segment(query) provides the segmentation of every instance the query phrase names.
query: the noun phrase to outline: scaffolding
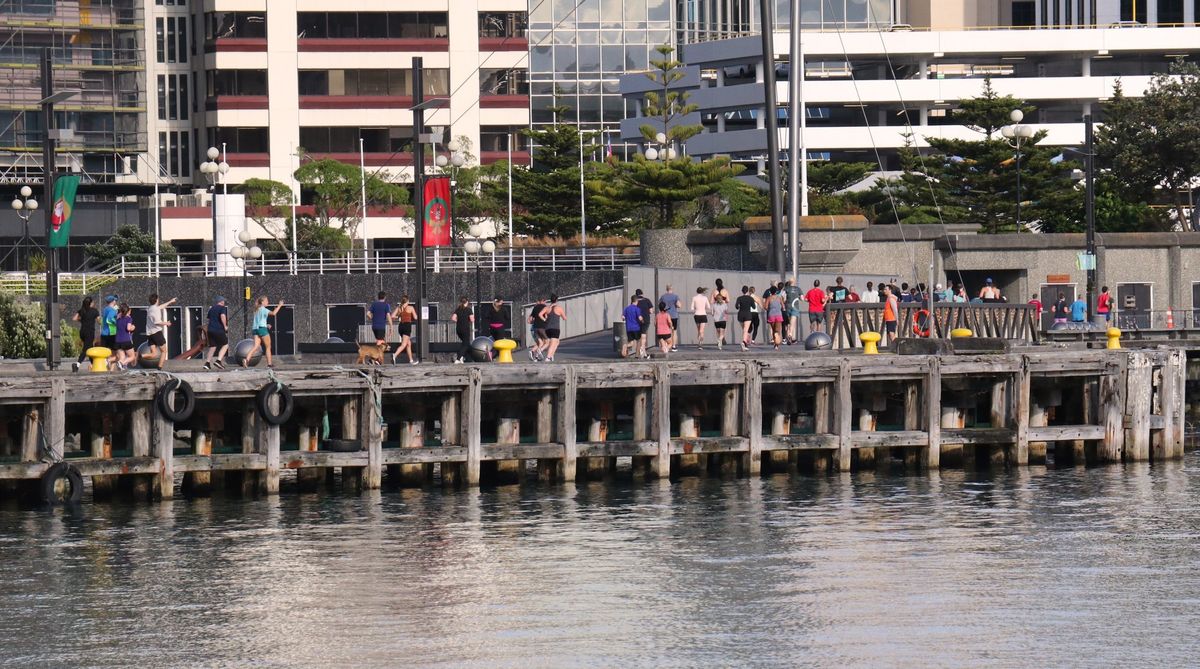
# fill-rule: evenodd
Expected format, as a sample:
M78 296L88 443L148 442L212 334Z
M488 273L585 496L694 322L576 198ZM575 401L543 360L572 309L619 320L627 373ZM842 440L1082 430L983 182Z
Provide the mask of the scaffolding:
M147 150L146 123L145 61L143 40L144 20L141 0L0 0L0 183L35 182L42 180L41 140L43 136L42 119L37 109L41 96L40 58L44 49L50 48L56 89L79 91L76 95L55 106L57 128L73 131L73 138L60 141L55 159L58 169L79 173L86 181L113 182L128 176L132 167L122 155L144 154Z

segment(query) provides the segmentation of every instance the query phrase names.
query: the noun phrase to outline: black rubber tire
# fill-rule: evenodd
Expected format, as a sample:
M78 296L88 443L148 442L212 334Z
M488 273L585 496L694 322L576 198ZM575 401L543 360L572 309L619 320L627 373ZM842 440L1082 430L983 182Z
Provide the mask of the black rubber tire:
M81 501L84 486L82 476L77 468L65 462L59 462L51 466L43 475L41 479L41 490L43 500L50 505L75 505Z
M187 382L177 378L170 378L159 389L156 394L156 401L159 411L169 420L174 423L178 423L188 420L194 412L196 401L193 389ZM178 402L172 403L172 397L177 395L183 398L181 407Z
M273 382L266 385L256 394L256 406L259 414L268 424L276 426L284 424L291 416L295 407L292 393L285 384ZM273 413L270 407L270 399L273 394L278 394L279 402L279 413Z

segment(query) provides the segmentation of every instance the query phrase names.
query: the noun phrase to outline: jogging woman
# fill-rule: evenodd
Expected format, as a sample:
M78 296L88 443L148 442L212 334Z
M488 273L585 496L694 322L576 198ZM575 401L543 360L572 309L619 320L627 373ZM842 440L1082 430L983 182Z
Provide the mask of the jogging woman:
M115 338L117 367L122 370L126 369L130 365L136 365L137 357L132 341L132 334L135 328L129 305L123 302L119 306L116 322L116 331Z
M655 317L656 325L656 336L662 353L666 356L670 350L671 341L673 334L672 321L665 301L660 301L658 307L658 311Z
M779 351L782 337L782 331L784 319L783 314L783 295L779 292L774 292L767 300L765 307L766 315L766 319L771 331L774 350Z
M752 322L752 318L756 305L754 298L750 294L750 288L747 286L742 286L742 294L737 300L734 305L737 313L737 319L741 326L741 347L743 351L747 351L750 342Z
M242 364L242 368L248 368L250 361L261 346L267 362L267 368L273 368L273 362L271 348L271 337L267 318L276 316L283 306L282 298L273 311L267 308L269 301L267 295L256 298L256 310L253 317L253 330L254 343Z
M411 336L413 325L417 318L416 310L410 302L407 295L403 295L393 314L393 320L398 321L397 331L402 341L392 356L393 364L397 361L402 351L407 353L409 364L419 364L413 357Z
M728 300L722 294L715 294L711 309L713 322L717 344L717 349L722 351L727 323Z
M461 345L454 361L455 364L461 364L466 362L471 352L472 332L475 318L467 297L461 297L459 304L451 316L451 321L455 323L455 329Z
M692 299L691 307L693 312L694 321L697 328L697 348L703 351L704 337L705 331L708 320L708 316L711 309L709 300L706 294L706 288L702 287L698 287L695 294Z
M88 348L94 346L98 341L96 326L100 316L99 311L93 307L93 301L91 297L85 297L78 311L73 315L72 319L80 324L80 330L81 350L78 360L73 366L74 371L78 371L81 364L87 359L86 352Z

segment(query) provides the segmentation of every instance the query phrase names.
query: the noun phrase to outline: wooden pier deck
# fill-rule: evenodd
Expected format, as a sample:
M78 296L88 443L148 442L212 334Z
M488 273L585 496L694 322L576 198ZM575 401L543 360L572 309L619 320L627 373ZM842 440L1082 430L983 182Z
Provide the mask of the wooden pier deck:
M119 492L151 498L204 493L217 485L249 494L277 493L288 469L301 490L336 480L360 488L431 483L459 485L515 481L526 475L554 482L607 475L626 457L635 473L665 478L709 472L748 476L777 471L848 471L902 463L913 468L1023 466L1052 460L1056 465L1171 459L1183 456L1185 353L1179 350L1049 350L1033 347L1020 352L984 355L911 356L820 353L752 360L724 360L302 369L165 374L50 374L0 377L0 494L25 494L55 463L65 462L91 481L95 499ZM195 393L194 411L175 423L158 395L171 378L186 381ZM295 410L278 426L264 417L280 409L278 394L262 409L255 396L276 381L290 389Z

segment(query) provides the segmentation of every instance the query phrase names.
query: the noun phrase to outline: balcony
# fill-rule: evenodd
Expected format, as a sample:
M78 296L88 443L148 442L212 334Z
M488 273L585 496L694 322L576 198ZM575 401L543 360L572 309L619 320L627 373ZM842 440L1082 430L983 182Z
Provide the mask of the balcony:
M365 53L380 52L449 52L449 38L300 38L298 42L298 50L302 52L361 52Z
M299 109L323 109L327 110L350 109L393 109L406 110L412 107L413 101L411 96L361 96L339 95L322 96L318 95L301 95L299 99ZM426 100L449 100L446 95L434 95L426 98Z
M222 95L206 98L205 107L206 111L232 110L268 110L268 96L264 95Z
M267 39L263 37L223 37L205 42L204 47L206 53L221 52L267 52Z
M480 109L526 109L529 105L529 95L513 94L511 95L480 95Z
M528 50L528 39L524 36L498 37L489 37L481 36L479 40L479 49L481 52L494 51L516 51L523 52Z

